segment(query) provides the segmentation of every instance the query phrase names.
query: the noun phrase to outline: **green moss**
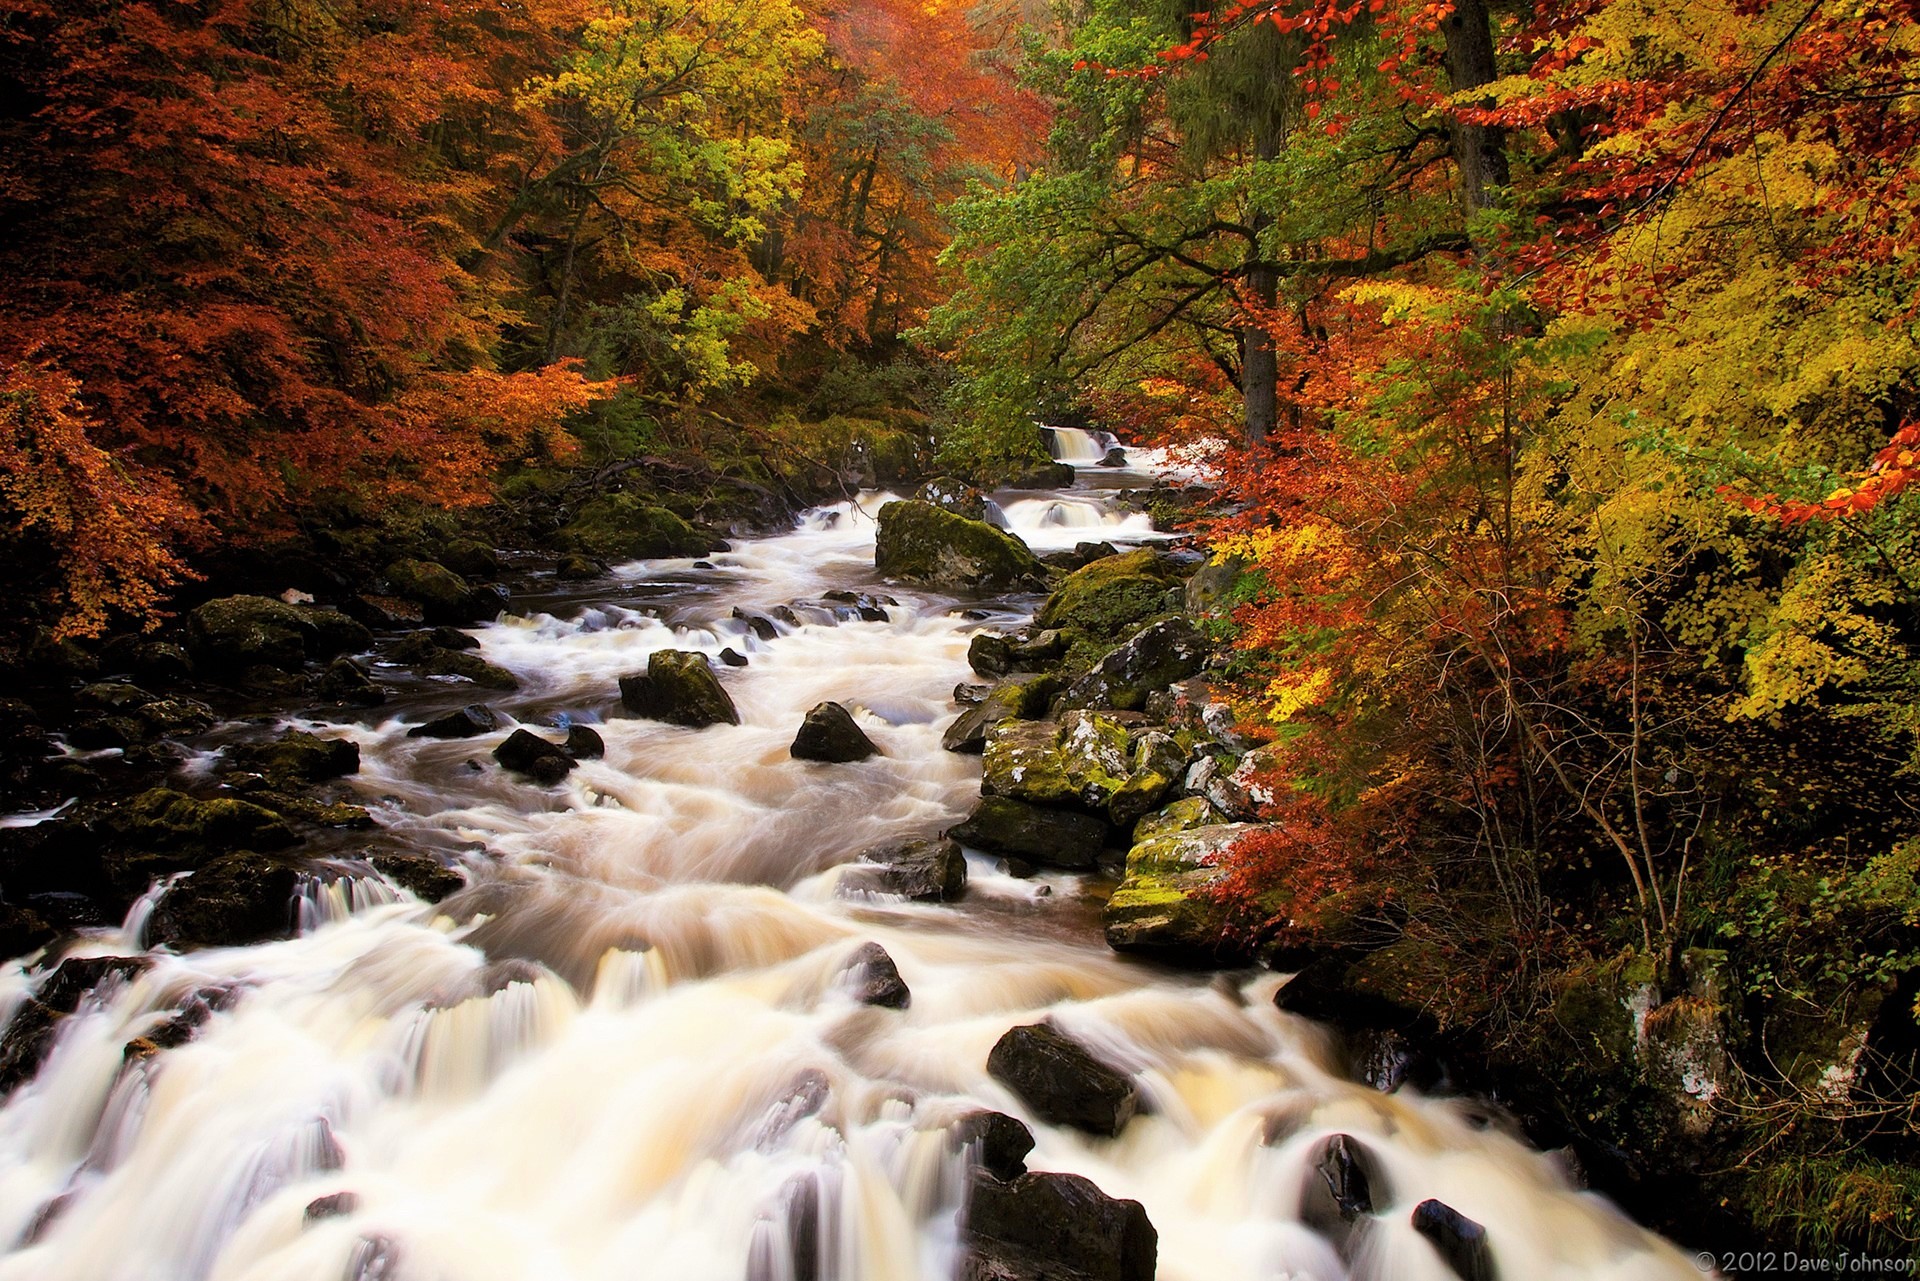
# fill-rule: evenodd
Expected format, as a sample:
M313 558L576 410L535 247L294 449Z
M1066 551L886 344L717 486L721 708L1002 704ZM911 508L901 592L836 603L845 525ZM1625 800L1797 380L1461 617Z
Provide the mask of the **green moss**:
M1142 550L1099 559L1070 574L1052 594L1038 617L1042 628L1075 628L1096 640L1117 641L1133 628L1167 610L1167 590L1178 579L1171 569L1152 550Z
M904 501L887 504L880 513L876 547L876 567L884 574L928 585L988 589L1001 589L1038 586L1046 582L1046 569L1021 541L983 522L965 519L926 502Z
M1920 1169L1908 1164L1883 1161L1856 1150L1834 1155L1790 1155L1763 1166L1749 1181L1742 1200L1769 1241L1791 1241L1796 1247L1824 1258L1848 1249L1857 1255L1914 1259L1916 1240L1920 1240Z
M611 560L627 560L702 556L709 550L710 540L666 507L648 504L630 493L604 494L581 505L560 533L570 547Z

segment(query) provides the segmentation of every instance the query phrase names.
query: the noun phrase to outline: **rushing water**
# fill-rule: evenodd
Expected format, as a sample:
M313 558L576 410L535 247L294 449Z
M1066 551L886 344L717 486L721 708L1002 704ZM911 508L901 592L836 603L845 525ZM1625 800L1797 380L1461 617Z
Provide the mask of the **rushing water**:
M1417 1280L1451 1275L1409 1222L1410 1207L1433 1196L1486 1225L1504 1279L1696 1277L1693 1267L1465 1101L1382 1094L1336 1076L1323 1031L1272 1007L1277 975L1216 982L1119 960L1099 942L1088 889L1070 876L1016 881L975 857L967 899L945 907L842 895L840 872L863 847L940 831L977 793L978 760L940 750L972 627L953 600L879 584L871 566L877 496L810 513L793 534L743 544L702 569L687 561L627 565L591 596L535 598L533 612L477 630L484 656L521 676L524 690L493 705L529 726L595 721L608 751L548 789L502 774L487 753L510 730L454 743L406 737L407 727L473 696L471 687L432 686L355 723L299 725L359 742L364 765L353 785L397 841L462 858L474 884L435 908L372 877L305 893L300 937L261 946L169 955L67 1019L46 1068L0 1112L0 1281L371 1281L790 1281L795 1180L817 1187L819 1276L834 1281L939 1281L953 1275L963 1160L943 1131L980 1105L1028 1119L1038 1140L1031 1168L1082 1172L1112 1195L1140 1199L1160 1233L1159 1276L1169 1281L1363 1277ZM1149 1107L1112 1142L1042 1125L984 1070L989 1048L1008 1027L1045 1017L1135 1073ZM618 716L616 679L665 646L744 652L751 665L724 674L745 723L693 731ZM1387 1174L1380 1220L1348 1266L1297 1218L1309 1166L1331 1133L1354 1135L1377 1153ZM1099 489L999 495L1005 520L1039 549L1154 536L1143 517L1114 513ZM845 702L884 754L851 766L795 762L786 750L805 711L826 698ZM870 940L886 947L913 993L906 1011L857 1006L839 987L848 954ZM127 1064L121 1051L194 990L232 991L190 1043ZM840 620L820 601L833 588L892 593L885 621ZM139 907L125 928L89 939L78 955L117 955L141 948ZM796 617L766 641L730 614L791 604ZM16 967L0 976L0 1019L41 979ZM347 1213L312 1218L310 1202L351 1192ZM1088 471L1109 488L1141 476Z

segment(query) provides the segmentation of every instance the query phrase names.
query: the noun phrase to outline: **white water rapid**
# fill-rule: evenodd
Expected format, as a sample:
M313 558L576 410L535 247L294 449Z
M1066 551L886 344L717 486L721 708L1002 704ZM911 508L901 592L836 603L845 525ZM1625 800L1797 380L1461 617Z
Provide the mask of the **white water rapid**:
M808 514L795 533L741 544L704 569L688 561L649 562L476 631L484 657L522 678L496 733L460 742L408 738L408 727L475 697L473 687L437 686L348 723L300 725L359 743L364 768L351 784L399 843L460 860L473 884L435 907L375 879L306 893L299 937L254 947L155 955L144 975L100 989L62 1026L48 1062L0 1108L0 1281L800 1281L944 1281L954 1275L965 1158L945 1136L955 1118L984 1106L1023 1118L1038 1138L1030 1168L1083 1173L1110 1195L1140 1200L1157 1230L1162 1281L1440 1281L1452 1275L1408 1220L1413 1205L1436 1197L1483 1225L1505 1281L1691 1279L1694 1267L1465 1101L1381 1093L1336 1075L1325 1032L1272 1006L1278 975L1211 981L1116 958L1098 939L1095 904L1075 877L1014 880L977 857L960 904L927 905L840 894L843 868L863 847L936 833L962 816L976 793L980 760L940 749L972 628L950 599L879 583L871 566L878 495ZM1047 1126L984 1070L989 1049L1009 1027L1046 1018L1136 1075L1148 1106L1114 1141ZM616 679L666 646L743 652L750 665L721 671L745 723L694 731L619 715ZM1332 1133L1353 1135L1380 1157L1380 1221L1348 1264L1297 1218L1312 1161ZM1079 489L1000 496L1009 523L1039 547L1153 537L1146 523ZM532 725L595 722L607 752L546 789L502 773L488 755L516 720ZM883 754L856 765L795 762L787 749L806 709L827 698L847 704ZM912 993L907 1010L859 1006L839 989L846 958L870 940L886 947ZM191 1041L143 1058L122 1050L205 988L226 994ZM835 588L893 594L885 620L838 619L822 596ZM139 908L126 928L94 934L73 956L138 952ZM0 1021L45 977L17 964L0 973ZM795 609L765 640L731 612Z

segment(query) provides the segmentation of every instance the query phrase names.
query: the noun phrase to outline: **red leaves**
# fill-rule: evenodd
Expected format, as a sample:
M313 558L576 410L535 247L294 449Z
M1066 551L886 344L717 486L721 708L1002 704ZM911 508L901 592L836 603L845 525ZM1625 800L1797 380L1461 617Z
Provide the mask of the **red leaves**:
M1863 514L1914 485L1920 483L1920 418L1899 428L1865 470L1851 477L1852 484L1837 489L1819 503L1780 499L1776 493L1755 498L1728 484L1717 487L1716 492L1724 499L1759 515L1772 516L1791 526L1818 520L1832 520Z

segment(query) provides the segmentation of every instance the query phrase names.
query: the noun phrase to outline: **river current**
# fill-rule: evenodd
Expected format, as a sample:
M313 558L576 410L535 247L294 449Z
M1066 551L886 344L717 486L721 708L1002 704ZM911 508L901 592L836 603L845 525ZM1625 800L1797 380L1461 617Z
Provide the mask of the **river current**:
M1502 1279L1698 1277L1683 1254L1631 1222L1474 1101L1381 1093L1341 1077L1325 1030L1272 1006L1280 975L1195 976L1117 958L1101 942L1091 888L1067 874L1020 880L971 855L968 894L956 905L911 904L843 890L842 873L863 848L939 833L977 797L979 759L941 750L972 630L1020 621L1032 598L977 603L880 582L873 568L874 515L888 495L864 494L710 560L630 563L603 582L521 598L520 612L475 630L483 656L521 678L519 694L491 697L501 729L464 742L409 738L408 728L477 694L460 683L412 683L396 701L350 720L225 728L204 745L296 727L356 741L364 764L347 782L396 842L460 861L472 884L439 905L425 905L369 871L305 892L298 937L254 947L155 954L141 976L101 989L66 1022L43 1069L0 1108L0 1281L795 1281L794 1242L810 1240L819 1281L945 1281L955 1273L965 1157L945 1131L981 1106L1025 1119L1038 1141L1029 1168L1075 1172L1143 1205L1158 1231L1162 1281L1441 1281L1453 1275L1408 1220L1413 1205L1435 1197L1484 1225ZM1134 1075L1147 1105L1114 1141L1047 1126L985 1071L989 1049L1009 1027L1045 1018ZM695 731L621 715L616 680L664 647L744 653L748 666L720 671L744 723ZM997 495L1004 521L1038 550L1155 538L1147 517L1116 511L1111 491L1144 475L1088 466L1072 491ZM1347 1262L1299 1219L1302 1190L1329 1135L1353 1135L1380 1159L1379 1218ZM518 722L547 732L574 719L595 725L607 752L545 789L500 771L488 753ZM882 754L854 765L795 762L787 751L804 713L823 699L846 704ZM122 1047L166 1018L186 993L213 987L233 994L188 1043L129 1063ZM856 1004L840 979L853 951L882 944L912 992L904 1011ZM143 952L139 906L122 928L90 936L71 955ZM826 592L887 593L885 620L839 617ZM17 964L0 971L0 1022L45 977ZM768 640L732 613L793 609ZM795 1181L812 1182L814 1223L795 1222ZM1105 447L1068 436L1063 456L1092 464ZM310 1204L342 1192L344 1213L309 1215Z

